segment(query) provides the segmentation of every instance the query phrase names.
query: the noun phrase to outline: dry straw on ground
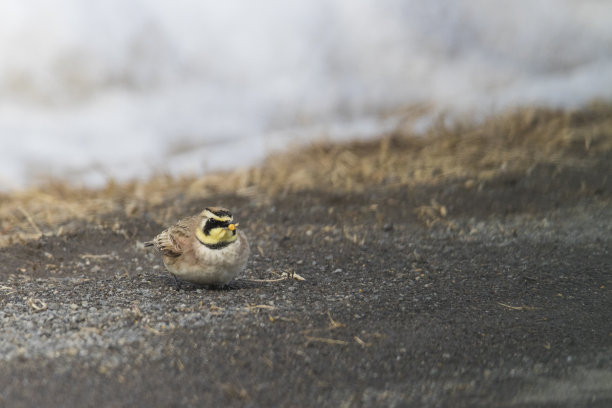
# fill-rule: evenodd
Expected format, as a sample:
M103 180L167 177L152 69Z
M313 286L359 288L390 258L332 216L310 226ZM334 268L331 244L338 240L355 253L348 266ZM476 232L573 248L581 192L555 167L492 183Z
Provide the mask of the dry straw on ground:
M461 178L471 182L489 178L501 172L524 171L537 163L555 163L561 165L582 165L584 158L612 151L612 104L595 103L578 110L522 109L493 117L480 123L456 121L449 126L442 117L423 135L415 135L408 130L400 129L371 141L338 144L320 143L294 151L272 155L262 165L243 171L213 174L198 178L183 178L157 177L147 182L136 182L120 185L112 182L100 190L77 189L61 183L51 183L40 188L0 195L0 246L46 234L60 234L69 229L71 220L84 220L95 223L102 214L118 211L131 215L154 210L171 197L181 194L187 197L204 197L213 193L235 192L242 195L283 194L293 191L311 189L342 191L359 191L383 184L389 187L434 183L450 178Z

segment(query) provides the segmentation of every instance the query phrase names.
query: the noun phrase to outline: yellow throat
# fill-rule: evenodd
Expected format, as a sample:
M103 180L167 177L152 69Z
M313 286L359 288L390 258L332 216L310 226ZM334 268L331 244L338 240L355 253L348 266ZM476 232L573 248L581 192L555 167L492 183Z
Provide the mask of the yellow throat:
M196 236L199 241L203 244L209 246L219 246L221 247L233 242L237 239L237 233L235 233L235 224L231 224L226 228L220 227L211 229L207 236L199 227L196 231Z

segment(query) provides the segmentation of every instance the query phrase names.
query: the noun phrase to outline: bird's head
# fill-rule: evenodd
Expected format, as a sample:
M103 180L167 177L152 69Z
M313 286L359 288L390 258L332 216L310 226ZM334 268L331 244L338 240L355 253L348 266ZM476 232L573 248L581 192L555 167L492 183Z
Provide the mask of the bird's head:
M232 213L227 209L220 207L208 207L199 214L201 218L196 231L196 238L204 245L213 249L220 249L236 241L237 237L237 231L238 223L234 222Z

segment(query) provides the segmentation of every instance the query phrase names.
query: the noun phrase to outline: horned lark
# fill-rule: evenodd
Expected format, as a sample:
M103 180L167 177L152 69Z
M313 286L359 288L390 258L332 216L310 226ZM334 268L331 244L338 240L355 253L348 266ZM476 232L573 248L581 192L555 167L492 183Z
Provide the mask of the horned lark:
M163 256L163 261L167 269L172 275L186 281L200 284L223 285L229 282L245 269L250 250L248 242L243 232L237 230L238 224L234 222L232 213L227 209L219 207L208 207L198 215L185 218L162 232L149 242L145 242L144 246L154 246Z

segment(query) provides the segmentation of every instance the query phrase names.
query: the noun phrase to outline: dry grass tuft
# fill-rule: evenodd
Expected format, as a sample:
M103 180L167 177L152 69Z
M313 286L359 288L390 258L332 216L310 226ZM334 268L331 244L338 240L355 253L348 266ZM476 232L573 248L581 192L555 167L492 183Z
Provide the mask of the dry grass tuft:
M111 182L102 190L76 189L61 183L52 183L42 188L0 195L0 246L39 237L43 234L61 234L69 230L71 220L85 220L96 223L102 214L120 211L129 216L151 211L171 198L181 195L188 198L205 197L215 193L233 192L240 195L281 194L299 190L316 189L328 191L361 191L374 186L411 186L424 183L434 183L451 178L466 178L468 183L489 178L501 172L523 171L537 163L550 163L580 165L588 157L612 151L612 104L594 103L577 111L527 108L492 117L482 123L462 122L446 125L443 117L423 135L415 135L403 128L372 141L337 144L319 143L303 149L270 156L261 166L238 172L213 174L197 178L183 178L157 177L147 182L135 182L121 185Z
M491 177L501 171L521 171L537 163L562 163L578 162L586 156L612 150L612 105L594 104L578 111L569 111L538 109L523 109L491 118L480 124L469 123L459 123L449 126L441 119L423 136L415 136L409 132L400 130L373 141L344 144L320 144L301 151L270 157L261 168L251 170L248 179L250 184L274 193L313 188L332 190L362 190L371 186L383 184L412 185L424 183L433 183L450 178L467 178L482 179Z

